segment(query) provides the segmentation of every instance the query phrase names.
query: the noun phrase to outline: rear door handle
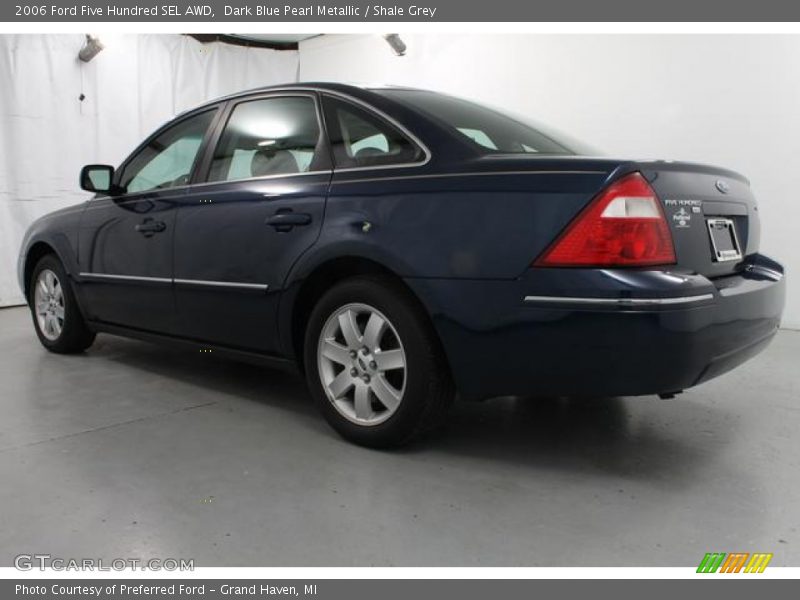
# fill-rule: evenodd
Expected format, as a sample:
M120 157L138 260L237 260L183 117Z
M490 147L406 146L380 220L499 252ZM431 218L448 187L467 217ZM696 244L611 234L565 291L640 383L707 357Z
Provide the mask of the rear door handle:
M163 232L166 228L166 224L161 221L153 221L152 219L148 219L143 222L135 226L135 231L142 233L146 237L150 237L156 233Z
M270 225L280 232L290 231L294 226L304 226L312 223L312 216L307 213L296 213L290 210L278 212L266 220L266 224Z

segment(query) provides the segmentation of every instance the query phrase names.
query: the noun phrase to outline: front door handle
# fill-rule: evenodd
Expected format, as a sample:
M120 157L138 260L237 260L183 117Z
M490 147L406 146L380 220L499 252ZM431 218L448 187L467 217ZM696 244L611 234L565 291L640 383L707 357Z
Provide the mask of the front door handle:
M135 226L135 230L146 237L150 237L157 233L163 232L166 228L166 224L161 221L155 221L151 219L146 219L145 221Z
M266 219L266 224L270 225L280 232L285 232L289 231L296 226L304 226L312 223L312 216L307 213L297 213L288 208L284 210L280 210L272 216Z

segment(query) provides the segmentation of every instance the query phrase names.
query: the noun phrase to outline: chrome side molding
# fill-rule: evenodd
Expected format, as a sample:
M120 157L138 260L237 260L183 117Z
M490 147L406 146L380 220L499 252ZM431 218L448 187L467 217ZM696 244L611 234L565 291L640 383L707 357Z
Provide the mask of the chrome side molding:
M270 287L266 284L262 284L235 282L217 281L174 278L173 282L178 285L230 288L241 289L246 289L262 291L266 291Z
M82 278L95 279L119 280L158 283L168 284L172 283L172 278L165 278L141 276L124 275L100 273L88 272L82 272L78 274Z
M269 287L267 284L261 284L237 282L202 280L178 278L166 278L126 275L86 272L82 272L78 274L81 278L101 280L119 280L137 282L144 282L164 284L170 284L207 287L236 289L243 290L267 291Z
M659 306L676 305L703 302L713 300L713 294L708 293L698 295L678 297L644 298L608 298L586 297L540 296L524 296L524 302L529 303L552 304L573 304L624 307L636 307Z

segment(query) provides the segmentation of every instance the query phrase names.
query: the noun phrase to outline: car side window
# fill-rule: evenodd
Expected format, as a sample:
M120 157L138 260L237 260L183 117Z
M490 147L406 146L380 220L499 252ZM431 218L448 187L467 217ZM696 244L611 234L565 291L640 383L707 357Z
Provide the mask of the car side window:
M281 96L241 102L233 110L215 151L209 175L208 181L229 181L259 177L285 175L310 172L315 162L316 151L320 136L320 129L314 99L307 96Z
M345 168L379 166L413 163L422 160L423 153L419 146L393 126L378 116L349 102L331 97L325 97L325 109L334 161L337 168Z
M120 186L128 193L136 193L187 185L205 135L214 117L216 108L185 119L153 138L125 166L119 182Z

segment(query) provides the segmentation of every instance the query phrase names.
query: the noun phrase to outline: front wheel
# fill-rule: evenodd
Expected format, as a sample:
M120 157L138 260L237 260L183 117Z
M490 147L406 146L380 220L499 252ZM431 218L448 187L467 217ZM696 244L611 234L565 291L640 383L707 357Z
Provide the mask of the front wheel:
M423 311L403 287L388 277L372 276L346 280L324 294L312 312L305 336L304 357L308 385L327 421L346 439L365 446L384 447L401 445L440 422L453 396L453 386L436 338Z
M33 270L30 283L30 307L37 336L44 347L55 353L73 353L83 351L93 343L95 335L88 327L82 316L66 272L58 259L53 255L47 255L40 259Z

